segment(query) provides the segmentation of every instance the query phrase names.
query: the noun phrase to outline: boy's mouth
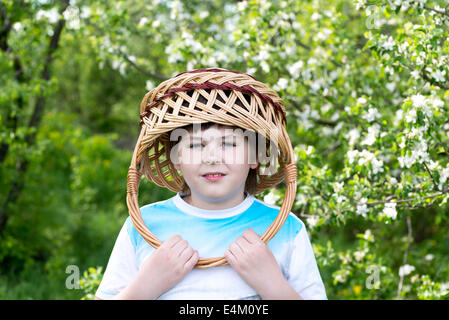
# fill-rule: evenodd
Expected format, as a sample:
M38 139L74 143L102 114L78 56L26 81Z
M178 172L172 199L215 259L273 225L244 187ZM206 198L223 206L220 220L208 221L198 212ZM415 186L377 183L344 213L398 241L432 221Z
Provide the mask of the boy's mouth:
M211 181L217 181L221 179L225 176L225 174L218 172L209 172L211 173L207 173L203 175L202 175L206 180Z

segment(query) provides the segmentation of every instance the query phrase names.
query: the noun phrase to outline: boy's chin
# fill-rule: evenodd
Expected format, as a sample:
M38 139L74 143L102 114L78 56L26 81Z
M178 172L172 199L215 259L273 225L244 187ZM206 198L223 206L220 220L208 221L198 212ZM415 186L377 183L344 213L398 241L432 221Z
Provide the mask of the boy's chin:
M201 197L205 200L213 202L225 201L235 196L235 190L229 190L228 192L222 188L220 189L213 188L209 188L209 189L202 192Z

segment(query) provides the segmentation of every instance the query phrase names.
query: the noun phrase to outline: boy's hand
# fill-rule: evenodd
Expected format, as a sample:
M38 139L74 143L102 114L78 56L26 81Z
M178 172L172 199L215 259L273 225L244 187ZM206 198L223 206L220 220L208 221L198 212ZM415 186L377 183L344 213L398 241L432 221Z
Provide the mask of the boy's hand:
M188 245L187 241L182 239L180 235L176 235L171 237L167 240L146 259L134 280L125 290L124 297L135 299L155 299L178 283L187 273L189 273L196 264L199 258L198 252L194 250Z
M232 267L248 285L258 292L262 299L291 298L300 298L287 282L274 256L269 248L251 228L244 231L242 236L238 237L235 242L231 243L228 250L225 251L225 258Z

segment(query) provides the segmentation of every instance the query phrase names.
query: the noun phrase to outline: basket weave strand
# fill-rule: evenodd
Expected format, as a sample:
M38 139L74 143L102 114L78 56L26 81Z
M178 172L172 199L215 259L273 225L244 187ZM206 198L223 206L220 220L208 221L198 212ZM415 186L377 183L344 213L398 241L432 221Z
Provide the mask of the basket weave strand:
M145 95L140 105L141 131L134 150L127 178L127 204L134 227L151 246L158 248L162 243L148 228L143 221L138 202L138 191L142 175L157 185L175 192L181 192L185 183L183 177L179 175L170 160L170 133L175 129L194 123L214 122L219 124L238 127L256 132L276 143L274 148L269 148L266 155L277 161L278 164L274 173L267 173L262 167L257 174L256 194L275 186L285 179L286 193L277 217L260 237L266 243L274 237L286 220L294 202L296 190L297 171L292 148L285 126L285 106L276 92L247 74L223 69L201 69L178 74L173 78L165 81ZM210 258L199 258L196 268L206 268L228 264L223 256ZM200 99L207 102L201 104Z

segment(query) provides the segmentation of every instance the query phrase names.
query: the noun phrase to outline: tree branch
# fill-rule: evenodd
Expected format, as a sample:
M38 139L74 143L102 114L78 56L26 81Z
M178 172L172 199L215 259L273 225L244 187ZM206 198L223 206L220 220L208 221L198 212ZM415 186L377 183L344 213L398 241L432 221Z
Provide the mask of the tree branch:
M0 234L4 231L8 217L8 210L10 203L14 203L18 198L24 186L24 182L25 174L28 168L29 163L29 159L25 158L17 161L17 175L11 184L11 188L0 210ZM58 22L51 38L45 59L43 70L41 74L41 79L48 81L50 78L50 66L53 60L53 55L58 47L61 33L65 23L64 18L61 18ZM29 128L37 128L39 125L43 114L45 99L43 96L38 96L32 115L29 121ZM35 130L24 138L28 146L29 147L34 144L37 132L37 130ZM64 0L60 10L60 16L63 17L63 13L69 5L69 0Z
M428 199L433 198L444 195L444 194L448 193L449 189L449 187L445 187L442 191L435 194L434 194L419 198L411 198L407 199L395 200L396 204L403 203L408 203L421 199ZM389 195L385 200L369 202L365 204L368 206L375 206L380 204L384 204L397 197L394 195Z
M139 66L133 61L131 60L127 54L117 49L116 51L118 55L128 62L132 67L141 73L148 76L153 77L153 78L158 80L163 81L167 80L168 78L162 75L156 74L143 68L143 67ZM105 36L105 33L99 26L87 19L84 21L89 25L93 27L101 36Z
M425 162L423 162L424 165L428 173L429 174L434 185L435 190L438 190L438 186L433 176Z
M407 237L407 245L404 253L402 266L406 265L408 257L409 248L412 241L412 227L410 215L406 214L407 232L408 232ZM401 295L402 289L403 284L404 274L400 274L400 279L397 292L397 299L401 299Z
M158 80L163 81L167 80L168 78L161 75L156 74L149 71L139 66L133 61L129 58L129 56L124 53L120 51L118 51L119 55L125 59L130 65L138 71L146 75L154 78Z
M426 64L421 71L421 73L420 73L423 79L430 83L435 85L445 90L449 90L449 86L447 86L444 84L429 77L426 71L425 72Z
M444 15L448 17L449 17L449 12L445 11L441 11L434 8L430 7L426 5L422 6L427 10L432 11L439 14Z
M12 21L8 17L5 10L4 6L0 2L0 15L4 23L0 30L0 49L7 54L12 51L8 44L8 37L12 27ZM6 120L5 124L6 128L10 129L12 133L16 132L18 123L19 121L18 116L20 112L23 108L24 103L23 98L20 93L14 101L20 111L13 114L10 111L11 105L6 106L7 109L6 114ZM18 57L14 55L13 60L14 75L18 83L24 83L26 79L25 79L22 65ZM3 141L0 145L0 164L3 163L8 153L10 145L8 142Z

